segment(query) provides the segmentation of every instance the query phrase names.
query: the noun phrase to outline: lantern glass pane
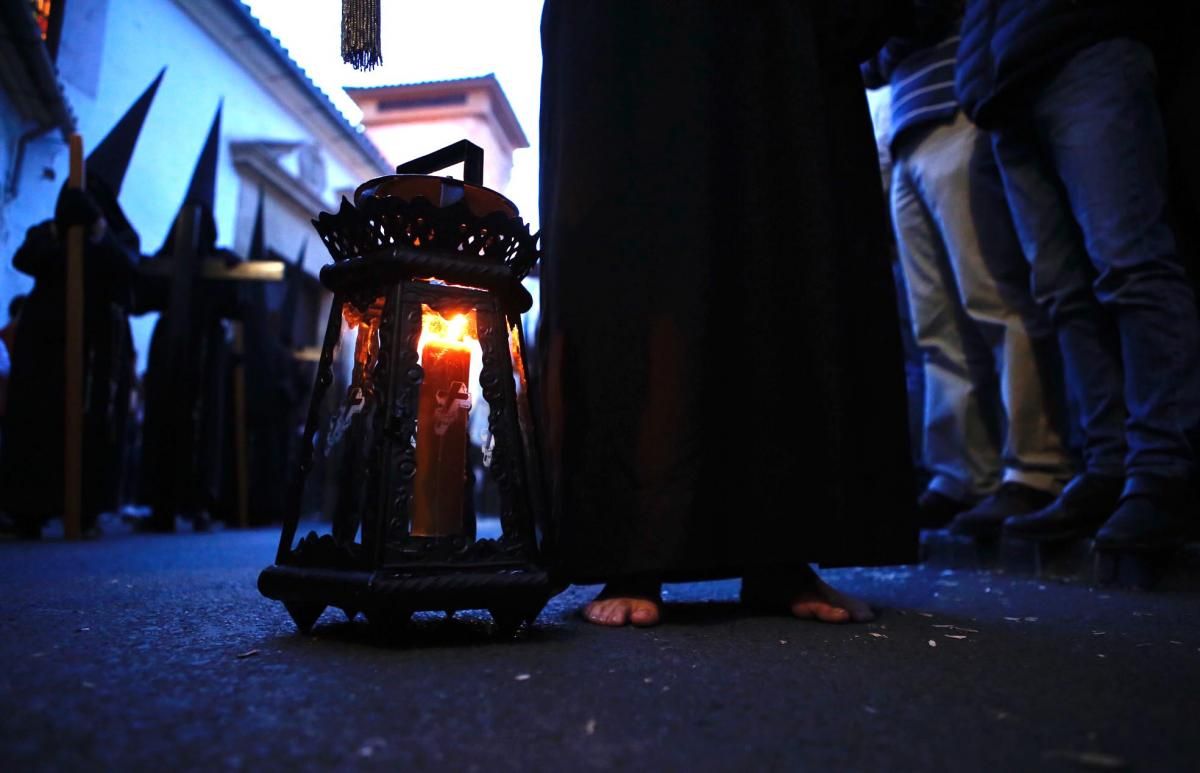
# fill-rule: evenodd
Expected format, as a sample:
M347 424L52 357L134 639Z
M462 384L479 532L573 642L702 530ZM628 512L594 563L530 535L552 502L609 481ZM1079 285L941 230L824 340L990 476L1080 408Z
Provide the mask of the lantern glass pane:
M379 324L384 301L382 297L363 309L347 302L342 307L341 333L330 373L331 380L321 400L312 445L312 466L305 478L301 499L301 520L316 520L326 513L331 532L338 544L347 545L359 539L359 530L368 502L368 438L379 402L379 396L373 376L379 353Z
M536 437L526 369L525 344L521 320L517 317L509 323L508 331L509 349L512 365L516 406L525 465L525 472L531 482L530 497L537 497L540 490L540 472L537 461Z

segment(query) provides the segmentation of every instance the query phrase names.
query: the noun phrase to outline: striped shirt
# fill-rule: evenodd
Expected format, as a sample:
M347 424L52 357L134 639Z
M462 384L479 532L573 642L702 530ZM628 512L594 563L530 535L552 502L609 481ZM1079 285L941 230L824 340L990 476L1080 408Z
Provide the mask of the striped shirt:
M953 117L959 107L955 93L955 71L956 53L960 37L957 32L935 45L913 52L896 65L891 77L892 96L891 111L891 140L892 144L906 129L933 121L944 121Z

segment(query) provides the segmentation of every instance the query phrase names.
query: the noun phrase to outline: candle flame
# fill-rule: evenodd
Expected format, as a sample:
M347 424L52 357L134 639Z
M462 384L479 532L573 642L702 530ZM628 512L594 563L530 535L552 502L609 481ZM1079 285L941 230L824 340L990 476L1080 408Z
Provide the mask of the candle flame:
M422 304L422 329L417 349L422 355L429 344L434 344L437 348L471 350L478 346L477 334L474 311L454 314L447 318L426 304Z

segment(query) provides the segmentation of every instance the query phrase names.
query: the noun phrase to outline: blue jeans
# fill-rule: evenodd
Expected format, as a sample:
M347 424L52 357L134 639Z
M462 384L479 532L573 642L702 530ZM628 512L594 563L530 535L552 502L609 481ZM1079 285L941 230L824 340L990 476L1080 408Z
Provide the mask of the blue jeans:
M1181 478L1190 474L1194 456L1186 435L1197 418L1197 326L1195 300L1176 252L1174 236L1166 221L1166 177L1165 139L1154 90L1156 77L1152 55L1142 43L1115 38L1081 50L1039 88L1023 121L992 136L1021 244L1031 264L1033 297L1049 312L1062 351L1067 385L1083 423L1085 463L1090 473L1128 476L1127 492L1153 487L1160 478Z

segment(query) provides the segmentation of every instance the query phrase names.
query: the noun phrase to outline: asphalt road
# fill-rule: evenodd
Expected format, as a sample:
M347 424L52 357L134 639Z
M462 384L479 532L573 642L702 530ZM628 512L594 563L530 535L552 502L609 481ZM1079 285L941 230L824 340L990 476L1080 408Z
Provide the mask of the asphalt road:
M484 613L419 617L401 639L386 639L367 624L328 610L311 636L298 635L282 606L257 594L256 573L273 559L276 530L159 536L109 535L93 542L0 543L0 657L0 766L5 770L576 770L1200 770L1200 594L1104 591L1001 574L922 566L824 572L826 579L877 604L881 615L873 624L838 626L746 615L736 606L737 582L668 586L667 623L652 630L604 630L583 623L576 611L596 588L573 588L551 601L535 628L512 639L497 636Z

